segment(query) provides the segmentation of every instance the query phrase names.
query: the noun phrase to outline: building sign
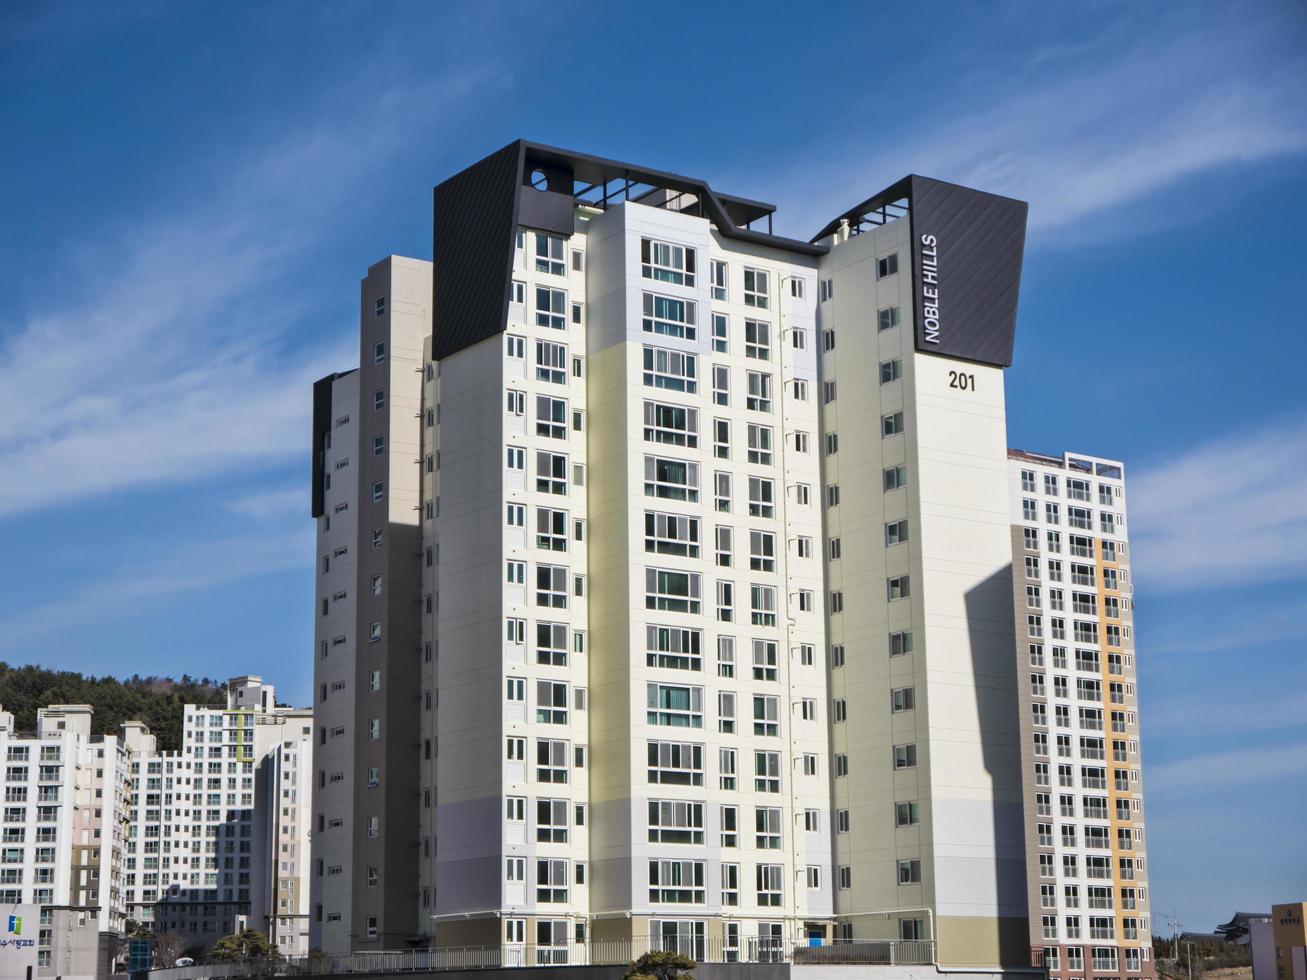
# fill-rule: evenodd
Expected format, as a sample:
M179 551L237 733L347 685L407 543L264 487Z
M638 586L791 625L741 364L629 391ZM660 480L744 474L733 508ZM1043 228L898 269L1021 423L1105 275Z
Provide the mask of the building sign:
M25 980L29 975L35 979L37 967L37 938L39 933L40 907L35 905L16 905L0 911L4 921L4 930L0 934L0 980Z
M1028 206L1023 202L914 175L907 179L912 238L916 347L918 351L1004 367L1011 365Z

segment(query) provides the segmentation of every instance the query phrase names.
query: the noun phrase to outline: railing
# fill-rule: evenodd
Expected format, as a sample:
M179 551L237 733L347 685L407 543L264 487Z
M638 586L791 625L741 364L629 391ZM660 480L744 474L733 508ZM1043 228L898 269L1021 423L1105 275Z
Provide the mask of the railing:
M216 963L152 970L149 980L219 980L282 976L318 976L368 973L430 972L569 964L574 965L625 965L653 948L680 952L701 963L763 962L834 965L931 965L934 961L934 943L929 941L813 940L758 937L744 937L739 945L727 946L721 939L708 941L701 937L681 936L658 939L596 940L588 943L545 946L530 944L507 944L499 946L322 954L234 963Z

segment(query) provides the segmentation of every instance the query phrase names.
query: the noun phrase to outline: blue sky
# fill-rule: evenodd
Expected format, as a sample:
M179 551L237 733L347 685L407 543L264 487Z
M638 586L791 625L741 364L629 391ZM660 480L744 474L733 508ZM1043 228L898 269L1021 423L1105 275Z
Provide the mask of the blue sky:
M1230 911L1307 897L1307 317L1301 291L1307 244L1307 14L1301 3L905 3L725 6L666 3L640 21L618 4L6 3L0 10L0 196L0 577L0 659L107 673L262 674L298 703L310 698L313 546L308 507L310 381L356 362L357 279L385 253L431 256L431 186L518 136L704 177L720 190L778 203L778 231L807 238L830 217L910 171L1029 199L1031 218L1015 363L1008 375L1010 444L1040 451L1071 449L1126 459L1129 474L1155 932L1174 908L1188 928L1208 929Z

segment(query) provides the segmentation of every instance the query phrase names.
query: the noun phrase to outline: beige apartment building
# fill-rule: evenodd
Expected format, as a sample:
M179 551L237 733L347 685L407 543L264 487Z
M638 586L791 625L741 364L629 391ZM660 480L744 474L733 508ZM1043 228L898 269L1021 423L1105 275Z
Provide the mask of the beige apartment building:
M318 521L311 945L324 951L481 948L507 964L590 963L600 950L654 945L717 961L789 960L808 946L895 949L903 961L988 971L1027 968L1047 944L1031 935L1027 761L1024 619L1014 618L1013 511L1002 371L1011 362L1025 223L1024 203L911 176L836 218L809 242L771 234L772 206L715 192L704 181L518 141L436 187L434 262L387 257L361 283L360 368L325 377L314 389L314 516Z

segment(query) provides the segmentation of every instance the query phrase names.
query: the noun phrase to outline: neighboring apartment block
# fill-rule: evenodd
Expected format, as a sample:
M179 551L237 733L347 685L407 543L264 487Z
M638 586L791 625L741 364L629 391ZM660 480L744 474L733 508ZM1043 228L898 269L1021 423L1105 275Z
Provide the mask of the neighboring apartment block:
M361 287L360 366L315 385L313 511L318 523L312 946L331 952L418 946L500 948L507 963L581 962L596 942L649 942L720 960L784 958L794 943L888 940L917 944L942 966L1025 966L1047 944L1030 936L1023 747L1026 669L1014 660L1013 530L1002 369L1011 361L1026 212L1021 202L911 176L833 220L809 243L771 235L771 206L717 193L701 181L518 141L436 187L434 263L391 257L371 268Z
M1130 564L1123 463L1069 452L1056 458L1011 449L1009 459L1015 621L1018 625L1017 663L1023 712L1021 718L1028 889L1032 948L1043 945L1043 964L1054 978L1104 973L1155 976L1151 943Z
M89 976L108 971L125 918L125 856L129 834L125 803L129 793L129 749L118 735L92 736L92 708L88 705L54 705L39 710L35 735L16 732L12 714L0 710L0 756L3 760L3 821L0 825L0 902L7 906L40 906L37 928L37 976Z
M308 953L308 837L311 800L311 710L276 706L274 688L254 675L230 679L224 706L185 705L182 748L175 752L156 752L153 736L145 736L131 760L129 825L124 877L126 916L159 934L174 933L201 947L242 928L259 929L288 956Z
M4 808L0 825L0 900L7 906L38 906L37 960L38 976L88 977L110 973L129 920L205 947L241 926L265 931L287 956L308 953L308 833L311 804L311 711L274 706L273 689L252 676L229 681L226 707L185 706L183 748L178 752L158 752L155 738L140 721L125 721L120 735L91 736L93 709L87 705L55 705L39 710L35 734L16 733L12 714L0 710L0 757L3 761Z

